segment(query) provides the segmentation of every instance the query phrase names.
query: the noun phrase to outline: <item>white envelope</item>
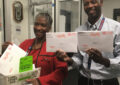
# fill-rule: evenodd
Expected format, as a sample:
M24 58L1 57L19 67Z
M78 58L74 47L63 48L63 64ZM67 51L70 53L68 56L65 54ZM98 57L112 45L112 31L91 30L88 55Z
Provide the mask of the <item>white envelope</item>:
M0 70L0 74L1 73L4 75L8 75L15 74L19 73L19 64L20 58L25 56L27 53L19 47L17 45L13 44L14 45L9 45L3 54L0 59L0 69L1 69L3 70Z
M47 46L47 52L54 52L59 49L62 49L66 52L77 52L77 33L75 32L58 32L54 33L51 32L47 33L46 34L46 38L47 44L46 48Z
M95 48L101 51L106 52L113 52L113 32L111 31L80 31L82 32L78 32L78 46L79 50L85 51L86 49L91 48Z

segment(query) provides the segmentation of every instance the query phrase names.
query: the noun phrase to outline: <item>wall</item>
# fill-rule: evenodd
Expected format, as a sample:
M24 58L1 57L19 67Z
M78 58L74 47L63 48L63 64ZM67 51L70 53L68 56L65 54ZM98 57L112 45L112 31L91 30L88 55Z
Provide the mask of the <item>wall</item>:
M6 35L5 33L6 37L6 41L11 41L16 44L18 45L24 40L28 38L28 6L29 8L28 4L28 0L5 0L5 15L6 13L5 17L6 15L5 22L6 20L5 26L6 24L5 29ZM20 1L22 3L23 7L23 20L19 23L15 22L14 18L13 17L13 6L12 8L14 1Z
M4 37L3 34L4 36L3 29L3 2L4 1L0 0L0 55L1 53L1 46L4 39Z
M103 9L103 11L104 15L110 18L113 18L113 9L118 8L120 8L120 0L104 0Z

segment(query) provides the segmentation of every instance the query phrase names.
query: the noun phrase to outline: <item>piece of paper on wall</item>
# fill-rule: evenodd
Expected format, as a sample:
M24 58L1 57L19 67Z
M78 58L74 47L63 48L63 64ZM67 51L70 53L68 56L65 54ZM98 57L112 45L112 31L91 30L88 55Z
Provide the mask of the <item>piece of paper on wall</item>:
M101 51L106 52L113 52L113 32L111 31L80 31L82 32L78 32L78 46L79 50L85 51L86 49L91 48L95 48Z
M15 74L19 73L19 66L20 58L25 56L27 53L16 45L14 43L13 45L9 45L3 54L0 59L0 69L1 69L3 70L0 70L0 74L1 73L5 75L8 75Z
M75 32L58 32L54 33L50 32L46 34L47 47L46 45L47 49L47 52L56 52L56 50L61 49L62 49L66 52L77 52L77 33Z

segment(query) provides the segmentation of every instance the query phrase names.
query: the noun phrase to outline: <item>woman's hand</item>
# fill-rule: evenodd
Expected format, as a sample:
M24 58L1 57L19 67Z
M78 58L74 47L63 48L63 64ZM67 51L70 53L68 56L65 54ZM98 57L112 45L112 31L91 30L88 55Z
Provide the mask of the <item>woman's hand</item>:
M31 83L33 84L31 85L41 85L40 82L39 83L37 79L27 79L26 82Z

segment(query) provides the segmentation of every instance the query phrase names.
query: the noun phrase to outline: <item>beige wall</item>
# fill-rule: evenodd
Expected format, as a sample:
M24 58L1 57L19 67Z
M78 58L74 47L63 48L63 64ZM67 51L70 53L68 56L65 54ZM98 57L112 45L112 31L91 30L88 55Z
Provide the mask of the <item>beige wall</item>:
M5 29L6 33L6 41L11 41L18 45L24 40L28 38L28 6L29 8L28 4L28 0L5 0L5 6L6 10L5 8L6 17L5 22L6 20L6 31ZM12 4L13 6L14 1L20 1L22 3L23 7L23 20L19 23L15 22L14 18L13 17L13 9Z
M109 18L113 18L113 9L118 8L120 8L120 0L104 0L103 4L102 11L104 15L105 16ZM83 11L82 16L82 23L84 23L87 19L87 17L83 9L82 13Z
M120 0L104 0L103 9L103 11L104 15L110 18L113 18L113 9L118 8L120 8Z
M0 55L1 53L1 46L4 39L3 38L3 4L2 0L0 0Z

